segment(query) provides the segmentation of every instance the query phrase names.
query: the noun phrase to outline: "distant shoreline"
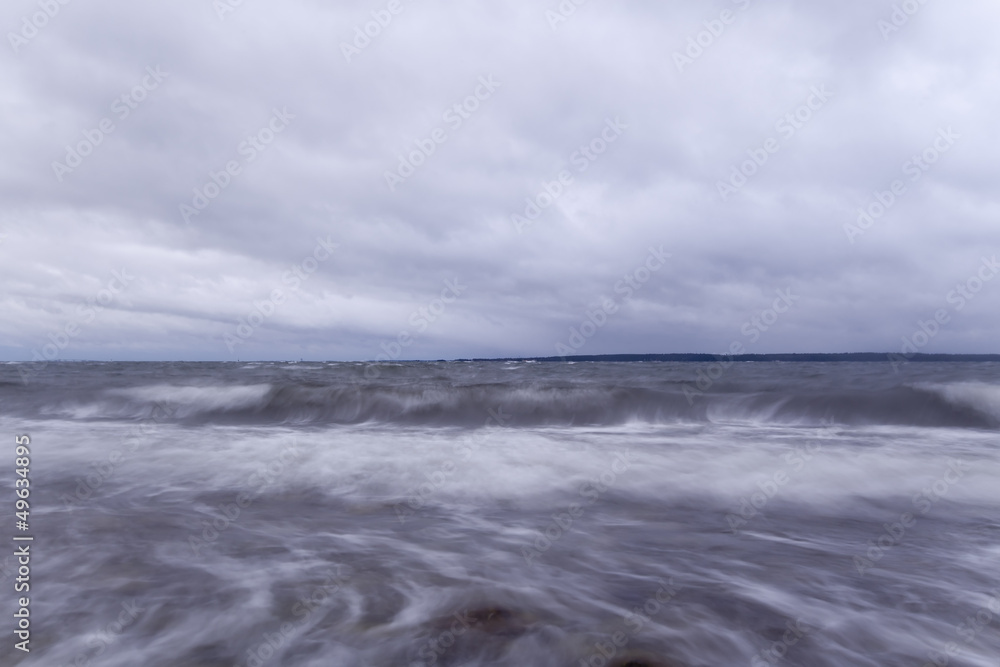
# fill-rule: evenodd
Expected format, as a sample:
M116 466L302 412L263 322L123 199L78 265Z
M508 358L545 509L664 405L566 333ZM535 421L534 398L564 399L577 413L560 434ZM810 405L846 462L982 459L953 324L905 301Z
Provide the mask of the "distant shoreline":
M723 360L739 362L861 362L870 363L887 362L1000 362L1000 354L950 354L852 353L811 353L745 354L735 355L700 353L667 353L663 354L615 354L565 356L434 359L353 360L261 359L229 360L112 360L90 359L57 359L46 362L51 364L96 363L167 363L190 364L244 363L334 363L357 364L430 363L455 362L597 362L620 363L653 362L709 363ZM0 360L0 364L31 364L40 362L17 360Z
M898 353L800 353L778 354L744 354L738 355L687 353L675 353L673 354L623 354L535 357L524 357L485 359L463 359L457 361L502 361L575 362L715 362L722 359L739 362L888 362L904 360L911 362L1000 362L1000 354L922 354L902 355Z

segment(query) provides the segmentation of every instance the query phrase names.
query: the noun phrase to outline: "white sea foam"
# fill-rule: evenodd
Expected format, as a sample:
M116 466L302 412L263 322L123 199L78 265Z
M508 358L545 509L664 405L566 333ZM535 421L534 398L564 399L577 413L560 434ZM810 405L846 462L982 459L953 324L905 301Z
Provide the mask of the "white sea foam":
M974 410L1000 421L1000 385L996 385L979 382L959 382L955 383L920 383L914 386L920 389L937 394L949 403L955 406Z

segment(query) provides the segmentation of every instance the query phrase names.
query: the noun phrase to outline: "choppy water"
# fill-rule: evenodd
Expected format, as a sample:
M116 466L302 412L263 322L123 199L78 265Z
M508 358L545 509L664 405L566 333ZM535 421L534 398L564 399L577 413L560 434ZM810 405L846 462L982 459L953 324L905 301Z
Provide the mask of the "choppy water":
M938 664L1000 666L1000 364L907 364L895 374L888 363L600 364L461 362L365 366L361 364L53 364L23 384L18 364L0 365L0 431L12 447L15 433L32 436L32 652L0 651L2 664L142 666L509 665L513 666L642 665L708 666L739 665L881 666ZM4 608L12 610L14 563L0 561ZM0 493L12 499L13 461Z

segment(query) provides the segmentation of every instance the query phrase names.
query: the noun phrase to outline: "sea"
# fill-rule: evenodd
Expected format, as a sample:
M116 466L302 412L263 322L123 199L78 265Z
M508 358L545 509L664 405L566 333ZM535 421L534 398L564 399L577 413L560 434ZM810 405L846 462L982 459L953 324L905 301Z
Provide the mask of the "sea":
M64 363L0 365L0 435L6 442L0 476L6 546L0 556L1 664L50 667L507 666L517 667L924 666L1000 667L1000 363L602 362L460 361L396 363ZM28 651L18 648L21 599L28 598ZM28 565L14 552L29 546Z

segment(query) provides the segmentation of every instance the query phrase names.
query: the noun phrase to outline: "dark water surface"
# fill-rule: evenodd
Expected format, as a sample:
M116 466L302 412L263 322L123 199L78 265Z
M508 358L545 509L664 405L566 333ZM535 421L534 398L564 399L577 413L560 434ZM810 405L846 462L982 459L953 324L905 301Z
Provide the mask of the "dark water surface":
M370 366L348 363L57 363L22 380L23 364L0 365L0 428L12 454L15 433L31 435L31 654L0 649L1 664L218 667L362 665L658 666L786 665L843 666L1000 665L1000 363L920 363L894 369L887 363L607 363L444 362ZM0 561L7 627L12 629L15 559ZM2 496L13 499L13 455L0 482Z

